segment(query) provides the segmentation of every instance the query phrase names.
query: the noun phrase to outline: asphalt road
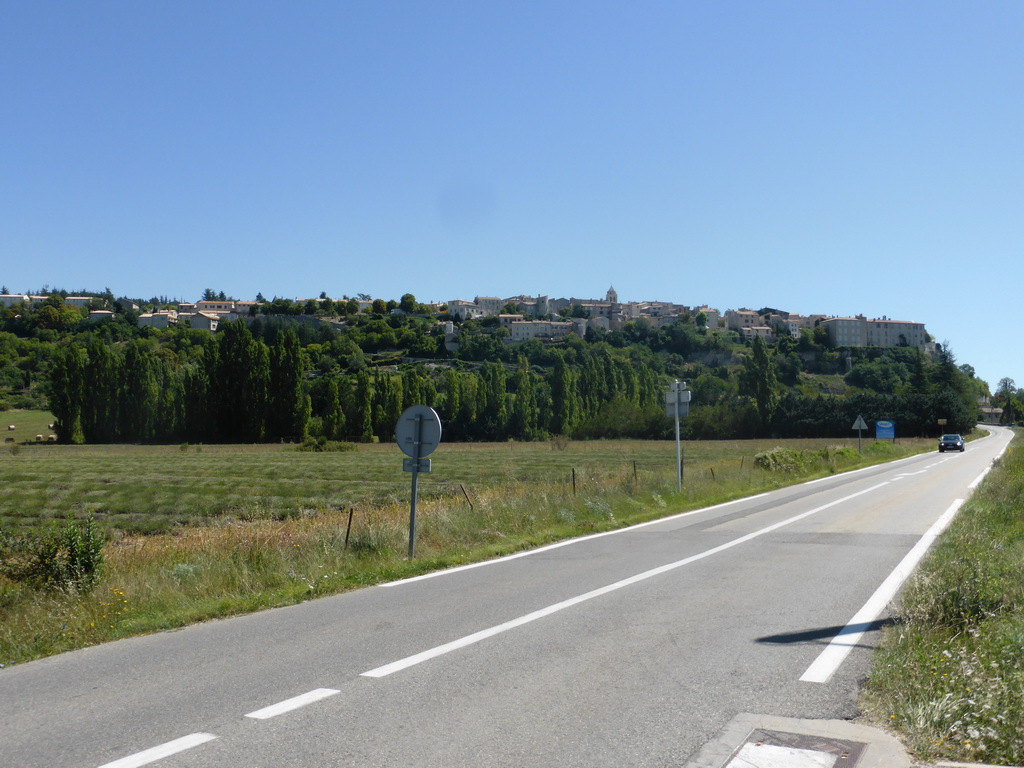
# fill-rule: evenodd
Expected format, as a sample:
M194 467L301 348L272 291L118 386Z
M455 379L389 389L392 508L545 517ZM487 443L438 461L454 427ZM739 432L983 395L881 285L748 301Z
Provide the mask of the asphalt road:
M682 766L738 712L761 712L790 717L843 719L855 715L858 685L867 673L888 597L880 588L943 516L948 518L1011 438L1008 430L996 429L962 454L927 454L489 563L248 616L91 648L0 671L0 764L3 768L128 767L150 764L161 768L375 766Z

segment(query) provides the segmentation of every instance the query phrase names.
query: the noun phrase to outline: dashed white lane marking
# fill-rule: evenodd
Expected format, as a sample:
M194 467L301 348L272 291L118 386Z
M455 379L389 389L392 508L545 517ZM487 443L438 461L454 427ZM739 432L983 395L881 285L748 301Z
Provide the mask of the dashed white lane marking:
M247 714L244 716L255 719L268 719L304 706L339 693L341 691L333 689L320 688Z
M195 733L146 750L135 754L103 765L98 768L137 768L192 748L217 738L213 734L205 733Z
M860 640L867 626L875 620L896 593L938 536L943 531L959 510L965 500L957 499L929 529L883 582L867 602L822 652L801 677L800 681L823 683L827 682L852 649Z
M836 760L835 755L819 751L763 744L746 743L724 768L833 768Z
M532 622L592 599L641 582L706 558L764 535L865 494L872 492L888 484L886 481L766 527L687 558L652 569L506 622L363 673L361 676L378 678L383 677L468 646L509 630Z

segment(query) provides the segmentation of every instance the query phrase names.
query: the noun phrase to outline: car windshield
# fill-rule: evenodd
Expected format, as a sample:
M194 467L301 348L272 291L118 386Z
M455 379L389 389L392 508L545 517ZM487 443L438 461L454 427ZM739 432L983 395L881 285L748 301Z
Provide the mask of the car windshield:
M958 441L961 439L959 435L955 434L948 434L943 436L942 441L952 442Z

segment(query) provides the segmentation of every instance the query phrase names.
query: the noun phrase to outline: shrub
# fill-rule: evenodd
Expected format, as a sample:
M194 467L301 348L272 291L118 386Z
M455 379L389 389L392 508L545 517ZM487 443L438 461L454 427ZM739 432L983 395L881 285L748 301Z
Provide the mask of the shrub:
M308 437L294 449L297 451L304 452L346 452L356 450L356 445L349 442L328 440L325 436L321 436L316 438Z
M799 453L779 446L768 451L756 454L754 458L754 465L765 471L789 473L800 471L804 466L804 457Z
M55 527L41 537L23 537L14 547L20 557L14 558L6 575L16 581L23 581L38 588L68 592L86 592L96 583L102 571L103 559L102 548L106 538L96 525L92 514L83 522L76 521L70 512L62 530Z

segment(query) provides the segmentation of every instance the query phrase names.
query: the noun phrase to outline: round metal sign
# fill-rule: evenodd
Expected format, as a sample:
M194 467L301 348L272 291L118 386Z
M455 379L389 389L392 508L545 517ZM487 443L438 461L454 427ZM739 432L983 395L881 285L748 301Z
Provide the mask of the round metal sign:
M430 407L422 405L408 407L402 414L395 428L395 439L401 451L411 458L416 459L426 457L435 450L441 439L441 423L438 414Z

